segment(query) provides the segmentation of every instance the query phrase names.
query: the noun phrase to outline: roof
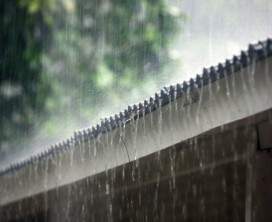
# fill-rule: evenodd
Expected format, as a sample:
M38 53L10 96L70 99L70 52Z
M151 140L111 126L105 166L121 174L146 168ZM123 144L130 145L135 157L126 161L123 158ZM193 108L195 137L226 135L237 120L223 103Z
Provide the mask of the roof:
M61 155L61 153L66 152L77 147L76 145L87 139L94 139L102 135L110 132L117 128L124 127L127 123L140 118L153 112L159 108L168 104L173 101L174 101L183 96L187 93L197 88L200 89L205 86L231 75L248 66L272 56L272 40L270 38L264 41L261 41L256 44L250 44L246 51L241 51L240 55L235 56L231 59L227 59L225 62L209 68L204 68L202 74L198 75L191 79L180 84L172 85L168 87L164 87L159 93L155 93L155 95L148 100L129 106L123 111L103 120L95 126L75 132L73 136L59 143L52 145L39 154L31 156L27 159L20 162L12 163L7 167L0 171L0 176L9 173L11 173L19 169L51 156Z

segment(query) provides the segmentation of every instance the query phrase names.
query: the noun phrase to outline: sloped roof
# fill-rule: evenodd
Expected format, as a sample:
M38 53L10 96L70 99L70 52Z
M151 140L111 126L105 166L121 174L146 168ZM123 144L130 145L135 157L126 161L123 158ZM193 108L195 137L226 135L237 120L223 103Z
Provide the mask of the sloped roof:
M204 68L202 74L198 75L191 79L180 84L172 85L168 87L164 87L159 93L155 93L155 95L149 99L129 107L120 113L105 119L95 126L74 133L72 137L59 143L52 145L39 154L30 157L22 162L12 163L7 168L0 170L0 176L10 172L12 172L31 164L51 156L55 156L75 148L75 145L86 139L96 139L99 135L108 133L117 128L122 127L132 120L138 119L179 98L180 97L196 88L200 88L231 75L252 64L272 56L272 39L269 38L256 44L250 44L247 51L242 51L239 56L235 56L231 59L227 59L224 63L220 63L216 66L213 66L209 68Z

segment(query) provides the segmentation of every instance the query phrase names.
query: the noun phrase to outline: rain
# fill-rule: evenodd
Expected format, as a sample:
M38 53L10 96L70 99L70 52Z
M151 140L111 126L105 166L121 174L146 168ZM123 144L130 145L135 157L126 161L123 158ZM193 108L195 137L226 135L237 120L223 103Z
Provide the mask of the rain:
M272 132L272 101L270 97L272 90L271 58L272 52L272 3L268 0L242 0L238 1L214 0L203 1L195 0L4 0L0 3L2 26L1 30L0 75L0 221L247 221L270 221L272 216L267 207L272 204L271 155L272 141L268 135Z

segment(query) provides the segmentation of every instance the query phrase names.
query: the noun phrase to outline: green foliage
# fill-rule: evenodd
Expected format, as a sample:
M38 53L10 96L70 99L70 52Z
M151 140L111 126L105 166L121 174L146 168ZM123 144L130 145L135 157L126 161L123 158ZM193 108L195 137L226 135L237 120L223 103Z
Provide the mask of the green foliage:
M92 0L94 1L77 0L77 13L80 19L80 29L82 36L86 36L89 40L89 44L99 45L104 44L103 46L105 49L101 54L102 63L104 63L117 75L124 75L127 70L133 71L138 76L148 75L149 71L162 65L167 59L167 54L166 50L169 42L172 38L171 37L177 29L176 24L177 19L168 12L163 0L151 1L153 0L114 0L110 1Z
M47 88L46 79L41 74L41 63L40 59L43 46L46 42L47 35L49 28L44 21L43 16L40 11L29 11L29 8L15 0L0 1L0 13L1 17L0 34L0 97L0 147L7 146L9 141L13 141L20 135L27 135L33 125L33 122L36 116L41 114L45 103L45 99L47 95Z
M45 123L42 128L42 134L54 134L59 126L56 120L60 115L64 122L72 121L85 123L96 116L102 103L111 106L128 96L127 92L139 85L144 89L143 83L161 73L165 64L169 62L168 51L168 46L177 29L177 22L181 18L180 14L173 15L164 0L9 0L2 0L0 4L1 16L0 32L5 34L0 36L0 60L1 64L0 77L0 140L2 145L14 139L14 134L28 138L35 125L41 121L41 117L46 113L50 116L57 116L49 120L45 118Z
M122 98L122 94L143 83L150 77L156 78L162 72L164 65L169 62L168 49L169 44L177 30L178 21L182 18L181 14L173 14L164 0L74 0L67 0L63 2L61 9L62 21L58 16L58 23L55 27L55 43L47 57L47 63L46 68L54 79L58 79L55 88L58 92L56 95L67 95L67 88L69 88L69 93L70 97L64 100L60 97L55 100L55 112L58 112L60 104L66 111L70 106L74 116L78 116L78 110L89 110L87 115L83 122L95 115L97 111L95 106L98 100L102 100L107 104L111 105L118 102L112 98Z

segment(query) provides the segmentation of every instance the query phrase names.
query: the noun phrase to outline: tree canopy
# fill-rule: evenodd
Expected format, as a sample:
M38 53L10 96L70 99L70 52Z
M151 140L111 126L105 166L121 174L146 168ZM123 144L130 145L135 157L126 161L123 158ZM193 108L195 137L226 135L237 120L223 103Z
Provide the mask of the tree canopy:
M35 117L39 115L44 108L46 96L48 95L48 85L45 77L44 79L41 72L42 65L41 62L41 55L43 47L47 40L48 33L50 32L49 27L46 23L43 15L41 11L32 11L27 4L16 0L0 1L0 34L0 122L0 136L1 146L7 146L8 141L12 141L22 134L26 136L31 130Z
M30 136L37 123L44 122L47 129L57 127L47 117L54 113L61 115L64 111L70 110L73 115L80 110L79 119L83 121L96 115L97 109L94 105L100 100L108 101L114 103L115 99L135 85L143 83L147 77L159 75L163 68L169 61L168 46L176 31L181 14L173 13L164 0L26 0L2 0L0 4L1 30L0 45L0 143L2 152L17 138L26 138Z

